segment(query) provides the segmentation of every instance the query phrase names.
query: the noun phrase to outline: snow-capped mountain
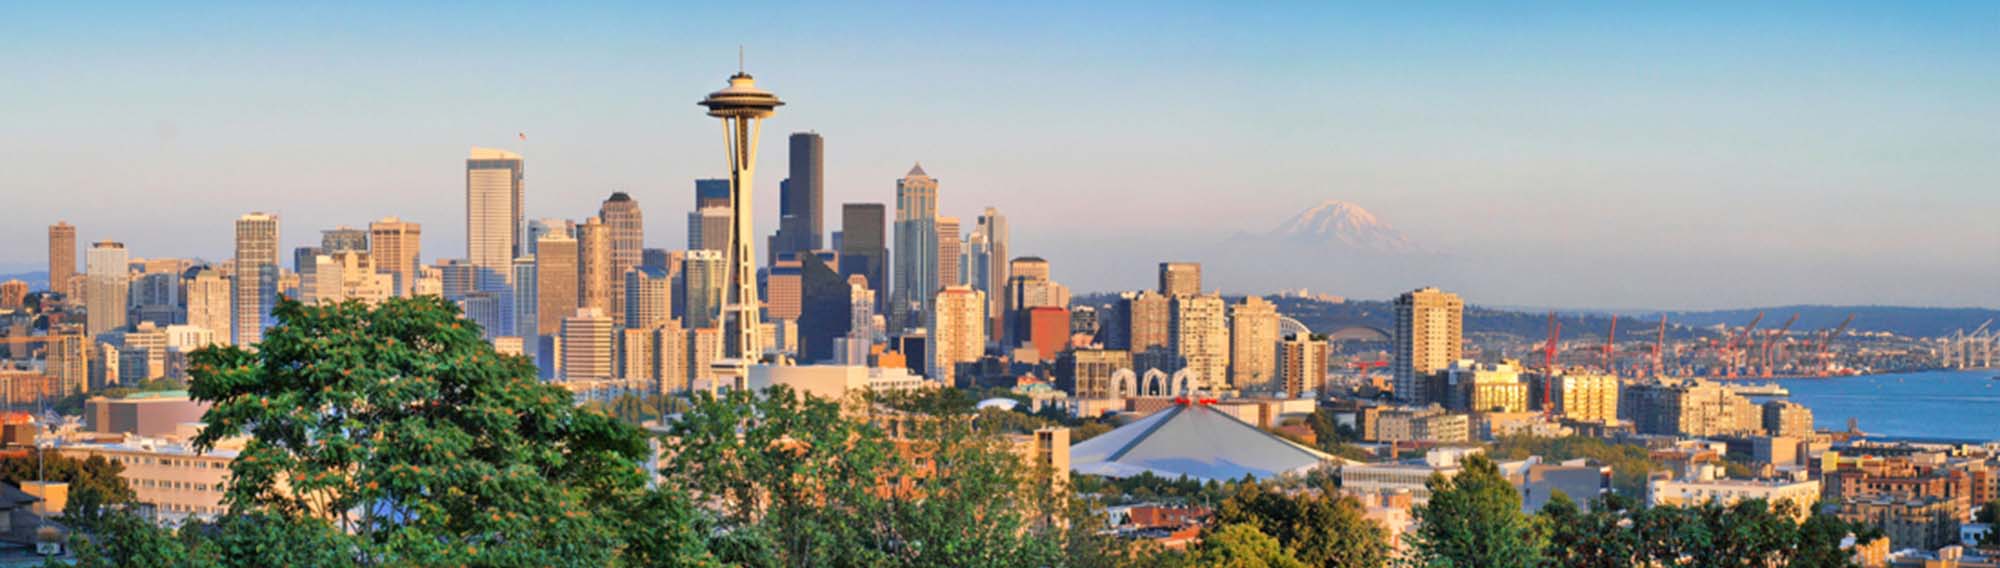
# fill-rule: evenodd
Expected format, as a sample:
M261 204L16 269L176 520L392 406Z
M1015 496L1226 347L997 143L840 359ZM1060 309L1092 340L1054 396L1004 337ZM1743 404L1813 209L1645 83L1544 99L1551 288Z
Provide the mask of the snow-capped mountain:
M1381 221L1374 215L1360 206L1340 200L1326 200L1296 215L1279 226L1271 235L1295 243L1318 246L1329 246L1369 252L1386 253L1412 252L1417 250L1400 231Z

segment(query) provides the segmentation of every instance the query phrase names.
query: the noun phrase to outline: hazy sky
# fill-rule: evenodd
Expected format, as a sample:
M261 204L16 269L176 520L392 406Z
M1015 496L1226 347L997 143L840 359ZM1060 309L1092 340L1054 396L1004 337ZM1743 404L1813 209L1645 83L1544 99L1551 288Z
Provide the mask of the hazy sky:
M583 218L612 190L631 191L646 211L649 247L682 247L692 179L724 173L720 128L693 104L735 72L737 45L747 45L749 70L790 104L768 123L759 180L760 232L774 229L785 132L814 129L826 136L829 230L843 201L892 202L894 181L917 160L942 183L942 212L967 219L993 204L1012 218L1015 253L1049 257L1058 279L1086 291L1150 286L1152 265L1233 233L1268 231L1293 213L1330 197L1360 203L1428 248L1479 261L1478 273L1450 277L1474 302L1513 305L1715 307L1786 302L2000 306L2000 3L1529 4L1445 6L1121 2L869 4L724 2L575 6L484 2L455 5L252 3L228 5L14 2L0 8L0 269L44 267L45 225L62 218L78 226L81 240L121 239L139 256L228 256L233 217L255 209L281 213L285 248L317 241L318 230L394 214L425 224L424 260L463 256L463 160L470 145L493 145L526 153L529 216ZM1377 298L1394 290L1343 290L1324 282L1272 282L1256 291L1302 286Z

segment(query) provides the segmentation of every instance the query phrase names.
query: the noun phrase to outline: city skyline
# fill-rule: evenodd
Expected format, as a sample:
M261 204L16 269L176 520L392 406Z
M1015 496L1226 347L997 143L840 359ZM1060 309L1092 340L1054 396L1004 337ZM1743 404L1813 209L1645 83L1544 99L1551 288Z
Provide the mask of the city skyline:
M575 35L522 14L480 16L431 38L414 25L443 17L415 9L397 14L287 14L253 9L222 23L197 9L123 42L172 44L135 55L118 41L88 44L54 36L85 21L120 30L161 15L142 7L111 14L30 13L10 36L50 56L0 68L41 89L0 94L10 108L34 109L0 128L0 153L16 160L0 177L18 213L37 219L0 234L0 273L42 270L46 226L62 219L77 227L79 242L124 241L134 257L230 257L229 219L262 210L286 219L279 251L314 243L318 230L394 216L424 225L425 264L464 249L462 160L468 147L490 145L520 152L527 163L526 217L582 219L615 190L659 211L646 229L648 247L677 248L691 180L723 175L713 156L713 126L686 115L682 93L707 91L742 43L753 67L804 102L771 124L772 133L819 132L834 149L826 168L825 210L846 203L892 203L894 176L918 160L949 185L938 215L971 219L989 205L1011 217L1014 254L1047 257L1080 292L1146 288L1148 267L1165 259L1212 261L1204 247L1237 234L1268 231L1289 215L1330 198L1362 204L1427 248L1470 262L1478 278L1410 278L1385 289L1333 280L1285 282L1257 290L1219 266L1209 278L1230 294L1301 287L1370 300L1434 283L1486 305L1700 308L1796 303L1993 306L2000 267L1980 262L2000 233L1986 218L2000 203L1989 188L2000 175L1978 150L1993 146L1995 40L1977 32L1996 20L1993 6L1935 4L1889 12L1749 8L1727 23L1679 15L1546 10L1515 28L1471 25L1514 13L1385 14L1300 5L1285 19L1181 6L1107 25L1099 16L1120 7L1061 8L1054 21L949 9L921 17L956 36L947 46L862 36L879 24L802 7L778 11L770 28L674 31L694 24L636 17L576 46L554 49ZM521 84L472 71L433 73L491 55L452 40L476 32L517 38L510 69L532 79ZM1225 99L1261 86L1290 92L1305 105L1238 116L1218 110ZM1063 90L1086 90L1134 103L1086 118L1064 111ZM816 50L784 36L821 21L841 32L833 50ZM776 198L758 206L759 242L778 226ZM338 30L292 43L272 35L315 25ZM916 90L880 86L914 72L934 82ZM233 52L274 41L279 53L254 57ZM389 47L419 56L376 65ZM775 197L780 176L765 175L757 190ZM783 152L766 152L763 168L782 167ZM1481 45L1541 33L1496 51ZM1108 27L1097 39L1070 20ZM580 64L550 54L595 56Z

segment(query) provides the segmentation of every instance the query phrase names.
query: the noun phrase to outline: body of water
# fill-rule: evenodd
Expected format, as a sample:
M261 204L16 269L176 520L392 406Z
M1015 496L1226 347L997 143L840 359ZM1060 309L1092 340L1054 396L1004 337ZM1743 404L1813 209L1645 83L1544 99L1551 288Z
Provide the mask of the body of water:
M1874 437L1944 440L1987 441L2000 440L2000 380L1992 380L2000 371L1933 371L1816 379L1785 379L1776 381L1791 391L1787 399L1811 408L1818 429L1845 430L1850 417L1857 419L1859 428Z

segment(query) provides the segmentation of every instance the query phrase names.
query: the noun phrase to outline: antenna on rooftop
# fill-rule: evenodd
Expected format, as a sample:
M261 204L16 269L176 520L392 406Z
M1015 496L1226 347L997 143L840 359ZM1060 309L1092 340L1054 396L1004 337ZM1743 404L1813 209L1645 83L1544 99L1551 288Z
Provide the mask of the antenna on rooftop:
M739 74L744 73L745 66L744 61L744 46L739 43Z

